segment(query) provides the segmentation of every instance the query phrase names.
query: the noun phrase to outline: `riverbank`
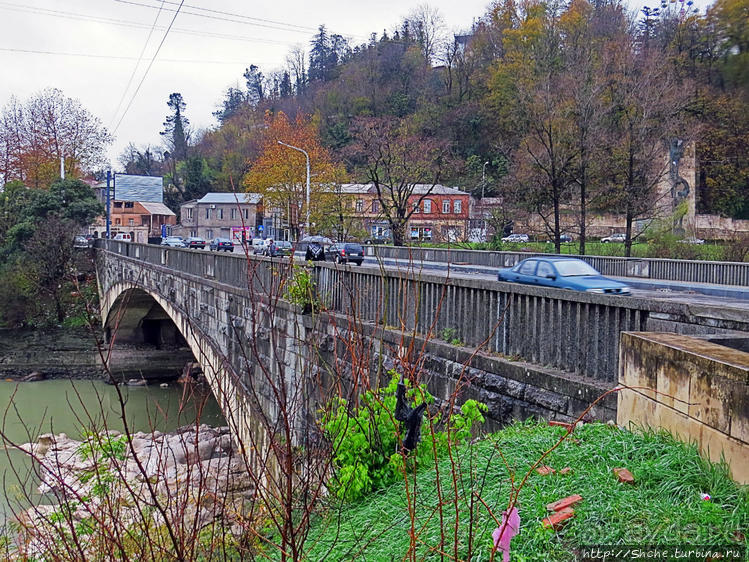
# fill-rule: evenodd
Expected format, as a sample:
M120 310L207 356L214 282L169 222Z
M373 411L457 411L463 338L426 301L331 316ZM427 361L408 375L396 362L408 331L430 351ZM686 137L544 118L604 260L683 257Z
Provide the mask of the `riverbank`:
M253 495L253 488L242 457L233 446L228 427L213 428L203 424L184 426L172 432L135 432L129 439L119 431L110 431L89 436L80 442L63 434L43 434L37 441L21 446L37 461L41 478L37 489L55 502L35 506L19 514L17 529L5 554L11 559L56 557L54 553L67 551L74 542L81 555L95 557L114 548L121 548L133 554L138 551L136 535L152 546L169 536L179 537L178 545L168 538L166 551L179 551L183 541L203 536L206 528L219 527L237 535L237 541L243 534L244 507ZM159 559L147 555L144 559Z
M0 330L0 378L21 381L34 373L38 375L31 380L56 379L69 379L80 380L109 378L103 367L95 335L86 328L53 328L45 330ZM159 381L177 378L187 363L194 361L191 351L185 347L173 347L158 349L153 346L145 345L139 346L118 344L112 349L110 362L112 373L122 381L132 378ZM104 354L107 354L106 344L101 344Z

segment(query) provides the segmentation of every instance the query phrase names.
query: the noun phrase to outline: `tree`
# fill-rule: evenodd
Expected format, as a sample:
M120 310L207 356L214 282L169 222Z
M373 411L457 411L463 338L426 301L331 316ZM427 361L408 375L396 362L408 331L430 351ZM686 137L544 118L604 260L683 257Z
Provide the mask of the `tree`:
M186 105L180 93L171 93L167 105L172 113L167 116L163 124L164 130L160 133L164 138L169 151L175 161L186 160L188 152L188 143L190 134L189 129L189 121L184 115Z
M562 81L563 66L562 36L555 6L534 5L529 10L522 24L516 29L506 32L505 43L506 57L495 66L490 83L492 104L498 118L499 129L510 139L515 138L514 163L513 173L525 196L526 205L541 217L548 233L554 241L557 253L561 251L561 205L568 195L578 150L572 116L573 108L569 90L565 91Z
M23 103L13 97L3 109L0 118L0 185L13 180L18 180L31 187L39 188L49 186L52 181L59 176L60 160L64 159L65 174L69 177L79 177L88 172L105 167L105 149L112 139L100 120L87 111L78 100L67 98L58 89L46 89Z
M68 178L52 183L48 189L28 188L17 182L9 183L0 195L0 250L4 267L0 270L0 283L14 283L20 292L34 297L24 300L14 299L12 318L6 317L0 305L0 317L15 324L31 321L36 318L42 321L49 316L48 309L52 308L54 322L61 323L66 316L65 295L69 288L67 281L71 263L73 235L103 212L102 205L96 198L91 188L84 182Z
M120 156L118 160L126 174L153 176L162 174L163 162L159 157L159 155L149 144L140 149L132 143L129 143Z
M247 90L246 99L252 106L256 106L265 99L265 80L263 75L258 66L254 65L250 65L250 67L246 69L243 75L246 81L246 86Z
M437 52L442 49L443 45L446 41L445 36L445 22L439 10L427 4L419 4L411 13L408 18L408 26L404 28L414 33L417 41L421 47L423 59L428 66L431 66Z
M448 143L439 140L419 130L409 121L390 118L360 118L354 122L352 130L353 142L346 150L351 164L360 168L375 188L383 215L390 224L394 245L401 246L406 242L406 228L408 221L421 202L431 194L432 190L452 163ZM415 195L415 187L421 184L429 187Z
M220 108L216 111L212 113L219 121L222 124L234 116L247 101L247 95L238 88L229 87L226 92Z
M275 114L267 114L262 151L243 181L243 185L247 191L262 193L266 212L274 208L286 214L288 223L294 236L299 237L301 220L306 214L306 158L302 153L279 144L279 140L304 150L309 154L311 171L314 176L314 181L311 185L311 205L310 214L314 216L323 199L333 191L331 186L345 180L345 169L334 162L329 152L320 143L316 123L300 114L292 121L282 112Z
M613 108L607 126L610 136L606 145L610 153L607 174L611 180L609 204L624 212L626 228L625 255L630 257L635 221L655 218L661 203L655 189L667 171L667 149L669 140L678 137L684 138L683 100L671 66L662 64L652 54L648 57L638 55L631 42L631 36L625 36L617 47L610 50L610 59L606 61L606 66L612 74L607 81L609 88L605 94Z

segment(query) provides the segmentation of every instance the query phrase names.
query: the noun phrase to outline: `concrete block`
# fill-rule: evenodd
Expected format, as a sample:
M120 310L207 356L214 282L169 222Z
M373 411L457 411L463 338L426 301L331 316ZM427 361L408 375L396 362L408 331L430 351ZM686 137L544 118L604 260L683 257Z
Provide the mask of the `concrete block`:
M569 400L569 398L555 393L529 386L526 389L524 396L524 400L531 404L538 405L555 412L566 413Z
M730 412L732 395L740 390L741 384L734 380L728 379L702 371L693 376L691 383L688 412L689 416L722 432L728 434L730 430L731 417Z

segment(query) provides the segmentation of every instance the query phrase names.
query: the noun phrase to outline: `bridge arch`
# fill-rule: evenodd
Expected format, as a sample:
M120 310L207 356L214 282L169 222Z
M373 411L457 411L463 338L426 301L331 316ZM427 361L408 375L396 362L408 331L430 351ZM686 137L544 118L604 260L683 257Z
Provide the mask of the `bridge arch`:
M219 405L236 439L243 443L244 432L250 430L241 423L248 406L237 393L231 391L238 376L225 359L217 343L200 329L194 320L178 306L160 293L133 281L126 280L113 283L104 290L100 296L100 308L103 327L107 332L111 331L117 341L118 335L114 332L123 326L125 339L135 336L130 332L138 328L132 320L139 317L142 319L152 312L155 304L171 320L202 370L211 390ZM126 322L122 324L124 318Z

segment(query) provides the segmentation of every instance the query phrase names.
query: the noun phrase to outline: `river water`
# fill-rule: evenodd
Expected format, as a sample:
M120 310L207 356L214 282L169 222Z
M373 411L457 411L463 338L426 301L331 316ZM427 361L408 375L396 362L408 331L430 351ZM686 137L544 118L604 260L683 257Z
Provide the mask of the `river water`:
M36 490L38 480L33 473L32 461L29 456L8 446L10 442L20 444L34 441L43 433L66 433L70 438L79 439L84 431L109 429L122 431L124 427L119 400L114 387L99 381L50 380L30 383L0 382L0 429L2 436L0 459L0 523L9 517L10 511L28 506L27 493L35 500L41 499ZM207 388L171 383L166 389L156 385L141 387L120 386L125 402L125 417L131 432L157 430L165 432L197 421L212 426L220 426L226 423L217 403Z

